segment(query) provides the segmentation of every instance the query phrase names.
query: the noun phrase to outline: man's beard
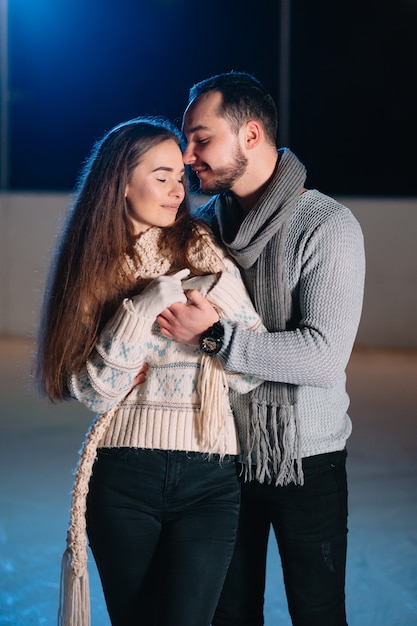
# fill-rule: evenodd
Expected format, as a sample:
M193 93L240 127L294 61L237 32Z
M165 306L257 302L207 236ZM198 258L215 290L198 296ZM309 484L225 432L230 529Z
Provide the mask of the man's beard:
M235 182L244 174L248 161L241 150L239 146L237 146L234 155L234 161L229 165L218 169L210 168L212 175L212 180L203 185L203 181L200 181L201 190L205 193L211 195L229 191Z

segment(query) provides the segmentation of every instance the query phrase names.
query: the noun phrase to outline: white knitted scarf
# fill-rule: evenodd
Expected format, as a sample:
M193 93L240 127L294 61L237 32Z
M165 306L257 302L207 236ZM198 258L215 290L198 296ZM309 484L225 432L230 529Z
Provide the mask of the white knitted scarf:
M108 429L119 407L118 403L104 414L98 416L88 431L79 457L72 494L69 525L67 533L66 548L62 558L58 618L58 626L91 626L88 570L87 565L86 507L90 478L97 451L98 444ZM198 387L201 406L198 416L197 433L201 446L209 451L219 445L222 435L227 404L227 380L219 359L203 354L201 360ZM162 246L161 239L161 229L154 227L145 232L137 241L135 246L140 256L140 264L130 257L126 258L127 270L137 278L155 278L168 272L172 263L172 256L169 249ZM207 234L199 239L190 254L194 267L206 274L216 274L225 269L222 260L223 253L213 243L211 237Z

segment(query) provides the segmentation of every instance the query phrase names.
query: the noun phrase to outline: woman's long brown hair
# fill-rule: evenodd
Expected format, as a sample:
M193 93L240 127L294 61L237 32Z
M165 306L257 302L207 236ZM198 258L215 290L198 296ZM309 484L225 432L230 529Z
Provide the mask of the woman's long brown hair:
M126 273L126 254L133 256L135 238L126 203L125 190L131 175L143 155L151 148L167 140L174 140L181 146L181 133L166 118L140 117L118 125L106 134L95 146L80 175L75 201L67 216L50 269L45 291L37 340L37 347L34 364L34 376L36 385L41 394L46 395L53 401L69 398L68 379L71 373L80 370L94 347L100 331L125 296L139 290L133 278ZM193 269L187 253L200 235L195 221L189 214L187 188L186 195L179 209L175 223L163 231L164 241L174 253L173 266Z

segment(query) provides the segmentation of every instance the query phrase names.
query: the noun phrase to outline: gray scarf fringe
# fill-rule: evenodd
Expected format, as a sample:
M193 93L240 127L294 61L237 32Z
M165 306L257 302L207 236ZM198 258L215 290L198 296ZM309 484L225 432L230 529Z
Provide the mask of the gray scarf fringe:
M244 475L246 480L256 480L261 483L266 482L281 486L292 483L303 484L302 464L300 457L300 441L298 429L298 420L296 416L296 406L279 406L251 401L250 438L246 445L248 452L245 462ZM295 421L296 427L295 440L297 449L293 450L288 436L291 423Z
M297 200L304 186L306 175L305 167L289 149L279 149L279 159L272 181L258 202L240 224L241 213L231 194L225 194L217 197L216 210L221 237L231 255L240 265L244 279L255 306L269 332L285 331L294 324L292 298L286 277L285 262L285 249L289 223ZM249 480L254 479L283 486L290 483L303 484L300 438L299 417L297 407L297 387L289 384L266 381L252 393L250 413L245 450L245 477ZM271 272L271 258L274 266Z

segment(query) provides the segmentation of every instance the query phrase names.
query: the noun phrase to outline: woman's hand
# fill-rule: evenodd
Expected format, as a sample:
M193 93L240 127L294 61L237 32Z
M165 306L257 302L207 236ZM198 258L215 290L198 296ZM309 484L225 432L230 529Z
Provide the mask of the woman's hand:
M141 369L133 381L132 388L133 389L140 384L144 383L146 380L147 370L148 372L149 367L147 363L144 363Z
M184 269L175 274L160 276L152 281L140 294L131 298L132 305L136 314L152 320L168 306L176 302L186 302L186 297L182 288L181 280L189 275L189 269Z

